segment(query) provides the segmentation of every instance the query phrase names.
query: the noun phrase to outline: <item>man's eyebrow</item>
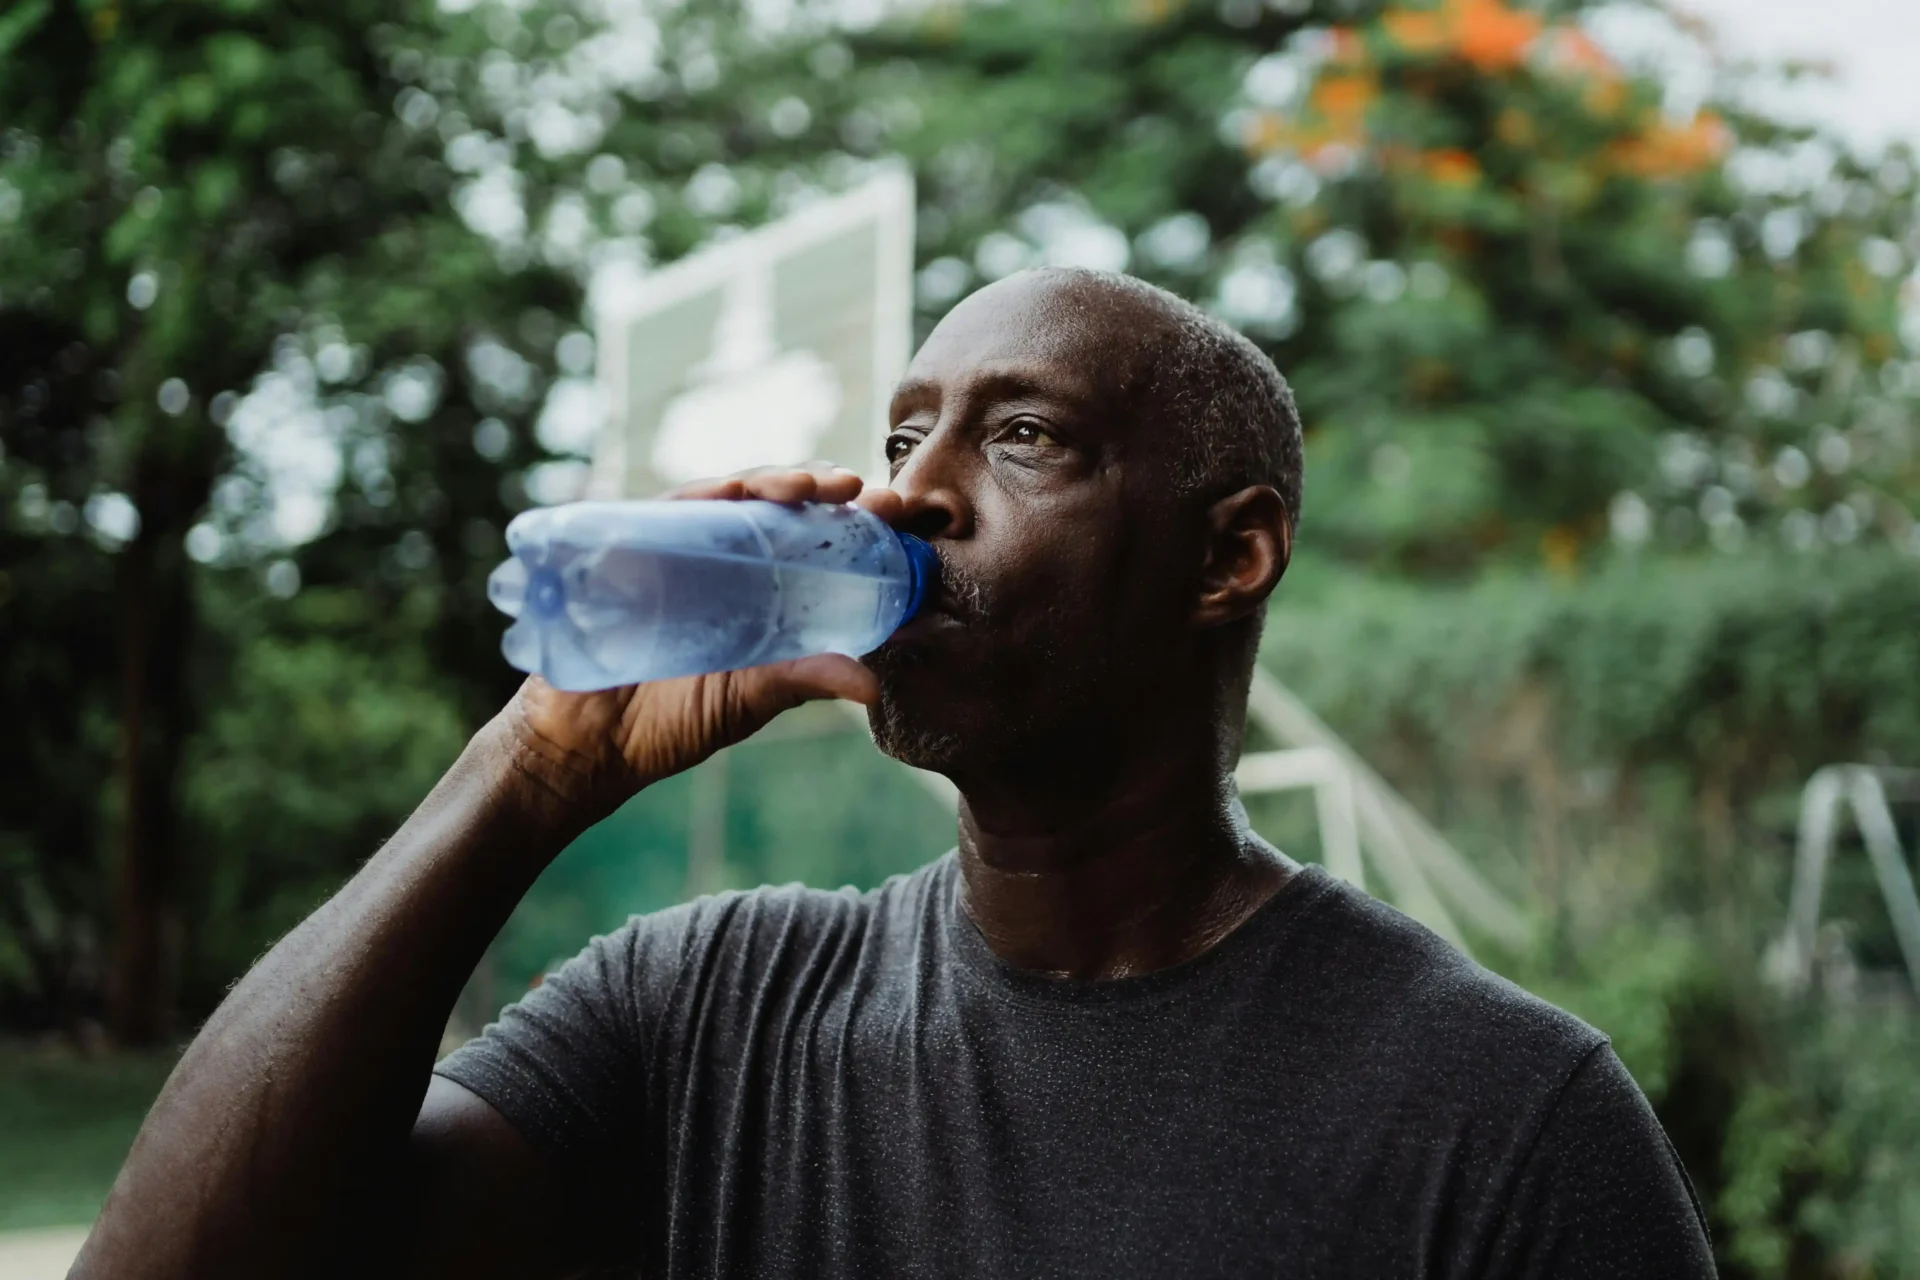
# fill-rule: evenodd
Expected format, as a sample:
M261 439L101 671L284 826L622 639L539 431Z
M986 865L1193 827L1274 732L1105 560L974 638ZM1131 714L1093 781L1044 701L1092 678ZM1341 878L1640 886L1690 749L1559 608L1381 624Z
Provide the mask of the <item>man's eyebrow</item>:
M997 402L1026 399L1052 401L1075 413L1088 414L1095 410L1097 401L1092 388L1078 378L1040 376L1028 371L999 370L984 372L967 381L964 391L969 399ZM898 384L891 399L891 407L897 416L925 407L938 406L947 394L941 384L926 378L908 378Z
M1036 375L1025 371L989 371L977 380L972 389L978 394L999 400L1028 399L1043 399L1063 402L1069 408L1077 410L1089 409L1094 402L1092 390L1079 379L1069 376L1053 377Z
M941 398L941 390L937 382L922 378L905 378L897 384L890 398L890 407L897 416L902 411L937 405Z

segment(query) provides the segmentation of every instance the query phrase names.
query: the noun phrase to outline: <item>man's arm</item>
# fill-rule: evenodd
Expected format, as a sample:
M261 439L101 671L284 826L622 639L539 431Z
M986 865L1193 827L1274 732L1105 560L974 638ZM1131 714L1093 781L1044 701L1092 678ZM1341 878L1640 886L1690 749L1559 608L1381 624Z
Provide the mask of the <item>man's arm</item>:
M402 1274L566 1275L588 1246L569 1221L562 1179L491 1106L449 1081L429 1082L437 1042L463 983L534 878L569 841L644 785L683 770L798 703L827 696L871 701L874 677L853 659L830 655L759 668L571 696L534 679L480 732L401 830L331 899L269 951L228 995L184 1055L151 1111L71 1276L82 1279L171 1280L366 1273L404 1256L415 1260ZM755 473L685 490L680 496L848 501L860 491L856 476L828 471ZM885 517L899 500L881 490L866 502Z
M492 1106L457 1083L436 1074L431 1081L411 1138L402 1195L386 1208L385 1220L356 1251L369 1265L341 1269L341 1274L407 1277L538 1277L572 1275L593 1257L602 1225L573 1192L574 1184Z

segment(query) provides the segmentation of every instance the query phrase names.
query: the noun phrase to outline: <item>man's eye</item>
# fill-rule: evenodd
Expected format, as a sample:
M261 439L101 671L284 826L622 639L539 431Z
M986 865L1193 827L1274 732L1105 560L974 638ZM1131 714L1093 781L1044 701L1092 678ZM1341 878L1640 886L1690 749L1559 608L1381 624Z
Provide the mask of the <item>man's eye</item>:
M1011 424L1004 438L1012 443L1027 445L1048 445L1057 444L1058 440L1038 421L1031 419L1020 419Z
M914 446L913 438L903 434L893 434L888 437L884 447L886 459L891 463L898 463L904 460Z

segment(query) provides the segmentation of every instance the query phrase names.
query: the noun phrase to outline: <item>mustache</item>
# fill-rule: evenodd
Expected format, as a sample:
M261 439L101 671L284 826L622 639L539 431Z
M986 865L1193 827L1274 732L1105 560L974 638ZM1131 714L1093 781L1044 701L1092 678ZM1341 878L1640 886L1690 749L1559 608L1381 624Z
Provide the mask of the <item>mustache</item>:
M940 576L934 596L927 607L944 614L963 624L971 625L986 621L991 615L991 598L988 589L980 578L942 556L939 560Z

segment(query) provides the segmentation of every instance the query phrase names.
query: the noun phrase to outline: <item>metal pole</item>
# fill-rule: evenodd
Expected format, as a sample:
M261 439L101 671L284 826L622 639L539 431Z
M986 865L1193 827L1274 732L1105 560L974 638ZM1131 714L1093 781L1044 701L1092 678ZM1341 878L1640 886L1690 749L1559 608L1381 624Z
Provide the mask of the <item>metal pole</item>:
M1330 873L1365 891L1365 881L1355 796L1351 778L1336 753L1324 747L1301 747L1287 750L1255 753L1242 757L1235 771L1236 788L1244 795L1311 788L1314 793L1324 864Z
M1850 769L1849 797L1876 875L1914 990L1920 994L1920 901L1897 834L1881 781L1874 770L1867 768Z
M1384 874L1390 861L1413 891L1440 906L1433 889L1444 890L1473 926L1511 946L1523 945L1531 930L1522 912L1478 873L1424 818L1299 699L1263 669L1256 667L1249 692L1249 717L1275 737L1291 747L1322 746L1334 751L1346 765L1355 795L1360 831L1368 846L1385 852ZM1452 929L1451 919L1442 908L1437 915ZM1425 920L1438 931L1445 931L1431 919Z
M1827 766L1816 771L1804 786L1798 822L1796 857L1787 928L1776 955L1770 958L1770 968L1789 988L1802 989L1811 979L1814 948L1826 871L1834 838L1838 808L1842 800L1845 777L1843 766Z
M693 772L691 783L687 869L684 897L690 899L718 891L723 886L725 877L725 830L727 811L727 776L730 751L723 748Z

